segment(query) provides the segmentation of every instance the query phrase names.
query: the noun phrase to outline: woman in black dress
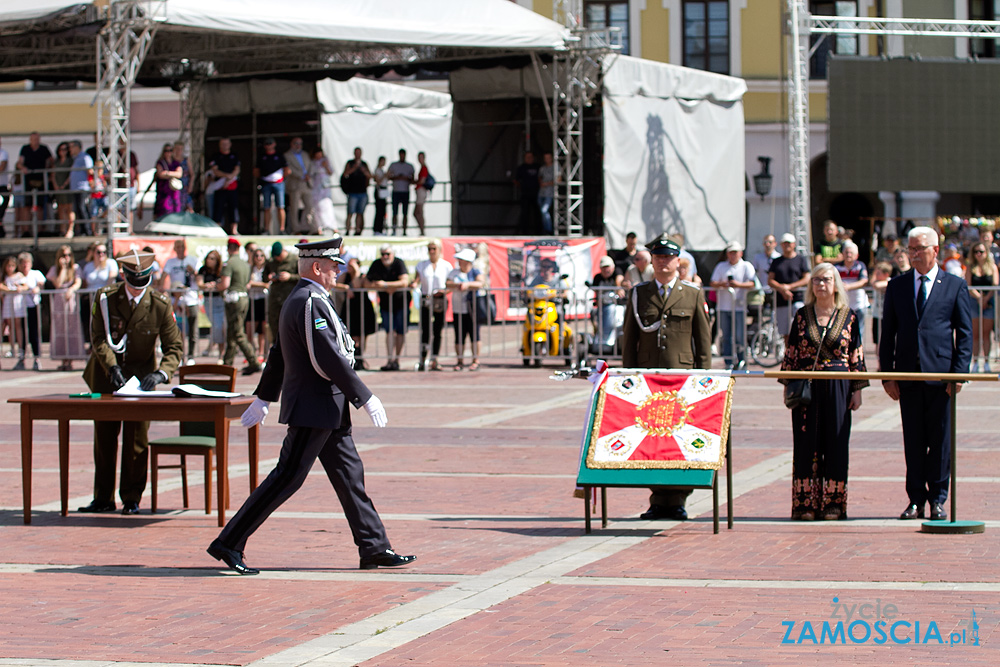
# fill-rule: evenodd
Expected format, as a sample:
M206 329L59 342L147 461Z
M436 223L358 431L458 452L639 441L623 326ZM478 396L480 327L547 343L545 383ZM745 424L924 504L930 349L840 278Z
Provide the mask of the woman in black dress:
M867 380L838 380L812 380L810 404L792 409L793 452L792 520L831 520L846 519L848 459L852 412L862 406L861 390L869 384ZM837 270L831 263L821 263L812 270L804 307L795 313L781 370L816 371L865 371L862 337L857 316L847 305L846 292Z

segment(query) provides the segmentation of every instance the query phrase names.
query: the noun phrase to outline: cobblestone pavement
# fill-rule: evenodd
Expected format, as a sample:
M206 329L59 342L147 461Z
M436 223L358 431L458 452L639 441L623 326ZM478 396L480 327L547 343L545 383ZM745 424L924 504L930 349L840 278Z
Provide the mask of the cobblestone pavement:
M608 489L610 527L583 535L583 501L572 496L589 384L547 378L558 366L530 370L509 364L485 366L479 373L365 373L365 379L388 407L390 427L373 429L363 413L355 413L355 433L366 465L367 485L398 552L418 554L416 564L401 570L358 571L356 551L335 496L320 468L248 543L247 562L263 570L259 577L233 577L203 551L219 530L203 510L200 463L189 472L194 507L183 511L178 471L162 473L159 514L148 514L148 490L139 516L59 514L56 424L35 424L33 525L22 523L18 410L5 402L15 396L83 391L79 372L0 372L0 665L81 666L147 664L182 665L603 665L1000 664L1000 518L1000 455L995 426L1000 385L981 383L965 388L959 401L959 517L987 521L985 534L952 536L920 534L919 523L895 519L906 503L898 410L878 387L865 391L864 407L855 414L847 522L790 523L791 424L775 382L739 380L733 410L735 529L712 535L710 491L696 491L689 503L691 522L639 521L648 494L642 489ZM74 422L71 429L70 508L89 502L92 482L91 424ZM231 445L232 510L247 494L247 453L236 424ZM276 461L284 430L273 412L262 431L262 474ZM154 423L153 435L171 434L175 425ZM239 390L250 393L255 379L240 377Z

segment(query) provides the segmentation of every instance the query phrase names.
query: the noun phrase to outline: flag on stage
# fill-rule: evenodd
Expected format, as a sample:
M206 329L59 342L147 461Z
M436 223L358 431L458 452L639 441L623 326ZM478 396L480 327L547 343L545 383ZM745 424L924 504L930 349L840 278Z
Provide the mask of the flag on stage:
M733 379L727 375L666 375L633 373L626 375L606 375L594 395L594 417L586 453L586 466L592 469L623 469L630 468L653 469L673 468L688 469L719 469L723 463L729 424Z

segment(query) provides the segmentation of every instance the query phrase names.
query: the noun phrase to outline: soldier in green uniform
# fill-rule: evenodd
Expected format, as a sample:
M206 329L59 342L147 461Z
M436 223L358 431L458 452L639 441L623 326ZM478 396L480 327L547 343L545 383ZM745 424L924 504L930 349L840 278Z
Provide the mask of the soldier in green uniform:
M253 348L246 336L245 323L249 307L249 299L247 291L247 284L250 278L250 266L239 256L240 242L234 238L229 238L227 245L229 257L222 271L219 287L223 292L223 296L226 320L226 346L223 359L224 364L232 365L235 359L237 347L241 350L248 363L242 375L250 375L259 371L261 367Z
M267 318L273 342L277 342L279 317L282 306L297 284L300 277L298 271L298 257L288 252L281 243L276 241L272 244L271 257L266 266L266 273L271 274L271 281L268 289L267 306Z
M627 368L686 369L711 367L711 328L703 292L698 285L678 279L677 273L680 251L679 245L672 240L661 238L647 244L651 254L654 273L653 280L640 283L630 291L626 308L623 336L623 366ZM680 487L652 487L651 491L650 508L639 517L645 520L662 519L686 520L687 516L684 504L692 489Z
M150 287L155 258L153 254L133 252L116 259L126 281L100 289L95 296L91 316L91 355L82 375L92 392L111 393L120 388L131 376L140 377L142 390L152 390L156 384L168 382L182 360L182 336L176 324L170 299ZM94 499L88 506L78 508L82 512L114 512L115 468L121 422L99 422L95 423L94 457L95 461ZM123 504L122 514L136 514L146 484L149 422L137 422L132 448L123 445L119 494ZM155 355L158 338L163 355L158 368Z

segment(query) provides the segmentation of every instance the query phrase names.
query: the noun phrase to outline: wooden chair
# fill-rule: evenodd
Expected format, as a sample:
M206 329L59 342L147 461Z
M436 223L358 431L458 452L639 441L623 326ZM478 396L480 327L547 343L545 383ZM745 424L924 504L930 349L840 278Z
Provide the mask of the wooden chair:
M205 480L205 514L211 514L213 455L216 446L215 433L215 424L211 422L181 422L178 436L158 439L149 442L149 452L151 464L151 512L155 513L157 509L157 491L158 469L180 469L182 478L183 508L189 508L186 456L202 456L204 460ZM179 383L195 384L205 389L231 392L235 391L237 369L232 366L213 364L197 364L180 367L178 374ZM179 465L160 465L158 460L160 455L180 455ZM181 400L199 400L197 399L177 399Z

